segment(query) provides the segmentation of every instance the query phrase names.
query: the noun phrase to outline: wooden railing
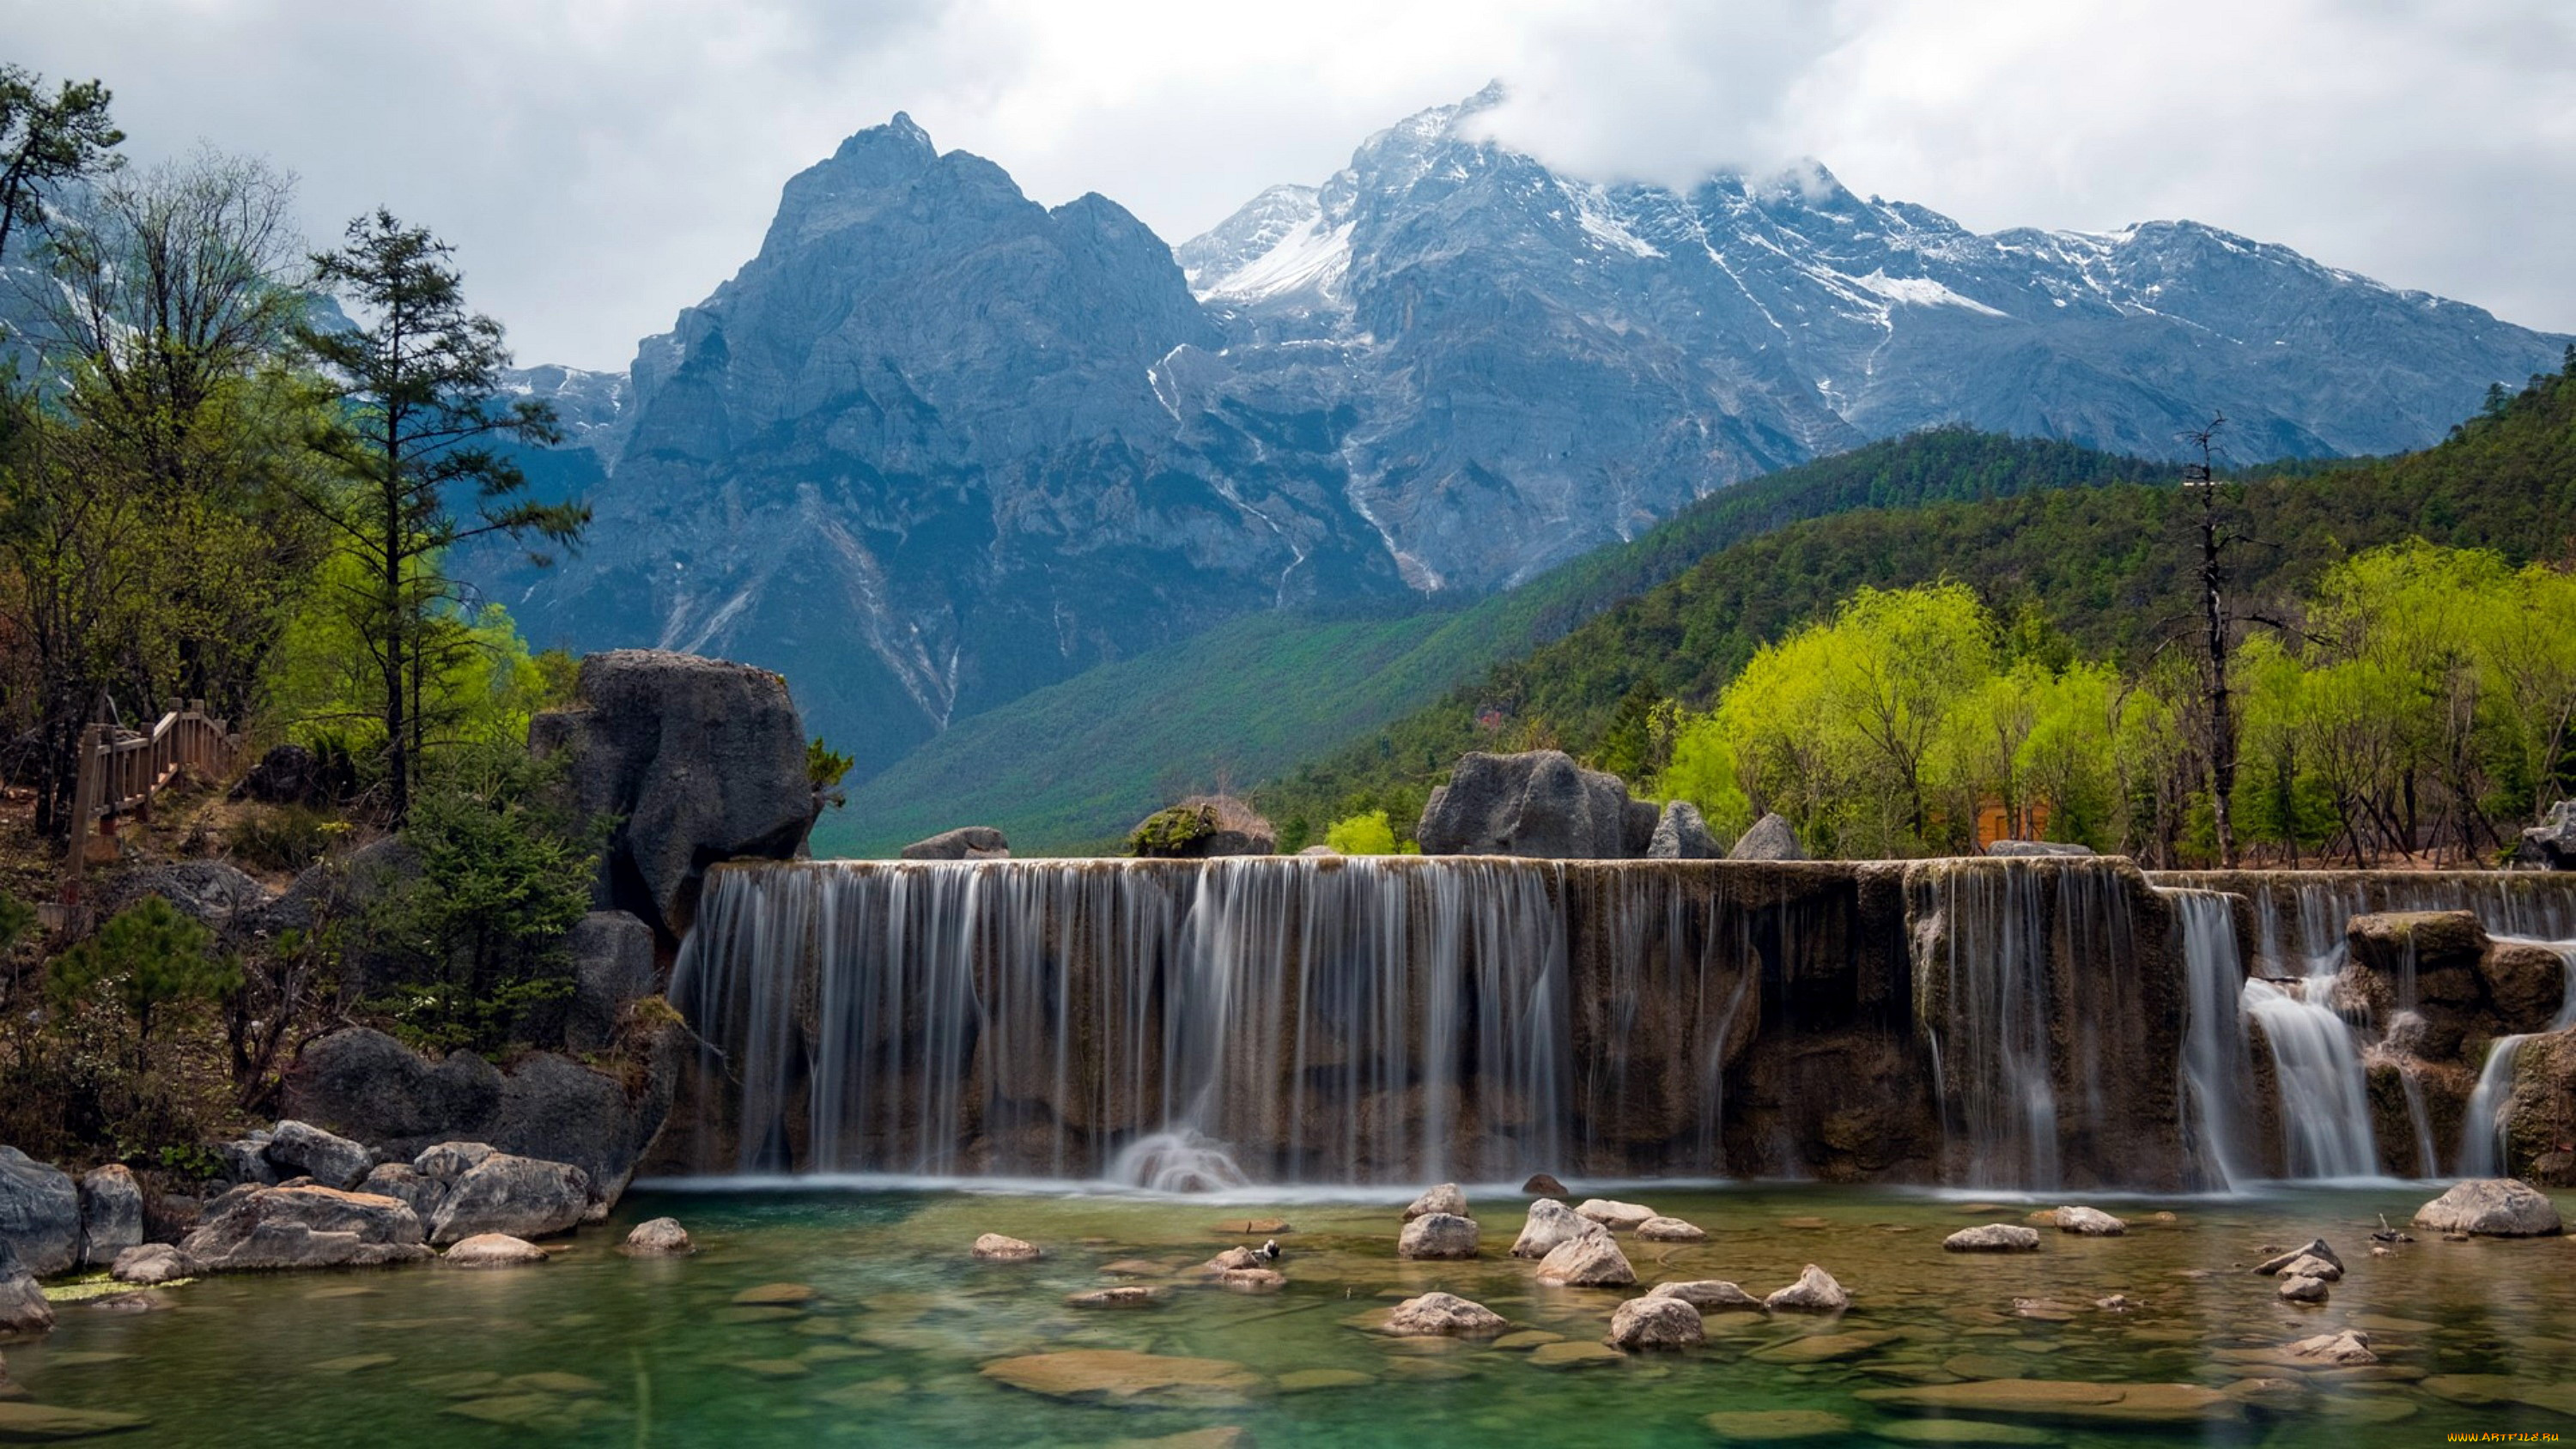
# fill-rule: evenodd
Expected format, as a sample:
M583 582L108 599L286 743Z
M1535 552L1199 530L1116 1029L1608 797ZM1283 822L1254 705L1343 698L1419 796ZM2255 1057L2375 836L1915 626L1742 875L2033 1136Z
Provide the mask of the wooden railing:
M217 779L231 772L242 743L224 721L206 715L204 701L191 701L185 710L166 713L147 734L104 723L88 726L81 741L71 824L72 847L67 860L68 875L75 879L84 863L115 860L114 821L127 814L149 821L155 794L170 783L185 766Z

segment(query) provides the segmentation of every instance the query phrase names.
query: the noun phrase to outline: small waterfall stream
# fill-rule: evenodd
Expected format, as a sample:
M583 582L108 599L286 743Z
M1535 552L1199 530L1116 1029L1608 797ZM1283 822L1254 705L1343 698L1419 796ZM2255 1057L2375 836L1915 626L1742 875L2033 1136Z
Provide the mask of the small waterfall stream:
M2185 1042L2181 1067L2188 1098L2191 1143L2203 1179L2232 1190L2260 1175L2242 1126L2254 1094L2250 1048L2244 1025L2246 982L2231 896L2209 891L2173 888L2163 893L2173 905L2181 934L2187 993Z
M2458 1165L2459 1176L2492 1177L2504 1172L2507 1118L2518 1059L2525 1044L2539 1036L2576 1028L2576 941L2530 941L2558 954L2566 974L2561 1007L2546 1032L2509 1035L2493 1041L2464 1114Z

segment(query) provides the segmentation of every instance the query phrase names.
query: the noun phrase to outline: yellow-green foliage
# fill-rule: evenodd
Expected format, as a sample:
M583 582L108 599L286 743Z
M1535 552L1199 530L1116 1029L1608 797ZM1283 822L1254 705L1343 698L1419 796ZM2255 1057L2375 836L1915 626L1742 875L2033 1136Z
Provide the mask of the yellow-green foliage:
M1325 843L1343 855L1389 855L1398 853L1396 841L1386 810L1373 810L1334 822L1328 829Z

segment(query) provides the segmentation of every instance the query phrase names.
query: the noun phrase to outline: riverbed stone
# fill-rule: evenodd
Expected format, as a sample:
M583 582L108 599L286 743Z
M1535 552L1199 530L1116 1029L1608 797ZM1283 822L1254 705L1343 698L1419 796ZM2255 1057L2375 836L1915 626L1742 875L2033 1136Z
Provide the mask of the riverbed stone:
M2125 1221L2101 1210L2085 1206L2066 1206L2056 1210L2055 1225L2059 1232L2083 1236L2103 1237L2124 1235L2127 1229Z
M1606 1232L1599 1224L1578 1214L1559 1200L1541 1199L1530 1203L1523 1228L1511 1249L1512 1256L1524 1258L1544 1258L1560 1245L1572 1239Z
M1424 1336L1491 1337L1505 1333L1510 1325L1502 1316L1477 1303L1445 1292L1433 1292L1405 1300L1397 1305L1379 1331L1391 1336L1405 1337Z
M1850 1301L1848 1294L1832 1276L1818 1265L1807 1264L1797 1281L1770 1294L1764 1299L1765 1307L1771 1311L1840 1312L1848 1308Z
M83 1234L82 1263L89 1266L111 1265L120 1253L143 1242L144 1193L133 1173L125 1165L110 1163L85 1174L78 1182Z
M114 1281L149 1287L196 1276L199 1267L174 1245L163 1243L136 1244L119 1253L110 1268L110 1276Z
M1156 1306L1169 1298L1168 1290L1158 1285L1121 1285L1069 1295L1064 1301L1068 1307L1091 1309L1136 1309Z
M1538 1367L1560 1369L1604 1366L1624 1362L1626 1354L1600 1341L1572 1340L1546 1344L1530 1351L1529 1362Z
M2312 1257L2333 1265L2340 1272L2344 1267L2342 1260L2323 1238L2315 1238L2304 1246L2274 1255L2255 1265L2251 1271L2259 1275L2272 1276L2305 1258Z
M1261 1376L1240 1363L1225 1360L1158 1355L1119 1349L1084 1348L1006 1358L982 1366L983 1377L1035 1394L1069 1401L1175 1405L1230 1404L1263 1386Z
M2345 1272L2338 1263L2315 1255L2303 1255L2279 1270L2278 1276L2314 1278L2331 1283L2341 1280Z
M1703 1229L1682 1219L1656 1214L1636 1226L1635 1235L1641 1242L1688 1243L1705 1241L1707 1234Z
M1859 1331L1802 1335L1755 1351L1749 1357L1765 1362L1788 1364L1814 1364L1843 1362L1858 1358L1898 1340L1901 1335L1889 1330Z
M2413 1220L2414 1226L2440 1231L2504 1237L2554 1235L2561 1231L2560 1215L2547 1197L2518 1179L2465 1179L2419 1209Z
M1995 1223L1959 1230L1944 1239L1942 1246L1946 1251L1971 1253L2036 1252L2042 1241L2037 1230L2023 1225Z
M1614 1347L1627 1351L1689 1349L1700 1346L1706 1337L1699 1310L1681 1299L1648 1295L1621 1303L1612 1315L1604 1341Z
M1443 1183L1424 1192L1405 1208L1402 1219L1408 1223L1430 1214L1444 1214L1461 1218L1473 1218L1461 1188L1455 1183Z
M994 1233L986 1233L978 1236L971 1248L971 1255L978 1261L1001 1263L1023 1263L1037 1260L1044 1255L1042 1249L1026 1241Z
M1200 1266L1200 1271L1211 1275L1220 1274L1228 1271L1247 1270L1262 1267L1265 1261L1251 1248L1238 1246L1223 1250Z
M2192 1384L2168 1383L2128 1384L2022 1379L2003 1379L1944 1385L1926 1385L1856 1390L1855 1399L1897 1408L2079 1423L2173 1425L2242 1418L2244 1406L2218 1389Z
M1538 1264L1537 1281L1558 1286L1592 1287L1633 1285L1636 1280L1633 1268L1614 1240L1604 1231L1572 1238L1559 1243Z
M2284 1302L2315 1304L2328 1301L2330 1294L2329 1285L2322 1279L2307 1277L2282 1276L2275 1293Z
M390 1265L429 1258L419 1217L397 1199L312 1185L299 1187L248 1187L229 1193L210 1209L207 1219L178 1246L206 1272Z
M450 1246L442 1256L442 1261L451 1266L461 1268L500 1268L537 1265L547 1261L550 1255L542 1248L521 1238L499 1233L482 1233L465 1238Z
M1704 1415L1702 1421L1722 1442L1772 1444L1821 1439L1847 1440L1852 1435L1853 1423L1847 1416L1823 1410L1720 1411Z
M2339 1332L2318 1335L2289 1344L2284 1351L2293 1358L2340 1366L2359 1366L2379 1363L2379 1357L2372 1347L2369 1333L2356 1329L2346 1329Z
M9 1240L0 1237L0 1336L44 1333L51 1329L55 1321L55 1315L36 1278L15 1254Z
M0 1442L55 1442L113 1434L145 1427L151 1422L142 1415L118 1411L77 1408L12 1400L0 1402Z
M1284 1288L1286 1280L1283 1274L1269 1268L1239 1268L1227 1270L1217 1275L1216 1283L1218 1287L1234 1292L1257 1295L1276 1293Z
M480 1234L496 1233L525 1238L539 1238L569 1231L581 1222L591 1202L590 1180L580 1167L497 1152L465 1171L445 1197L429 1227L429 1241L443 1247Z
M1665 1281L1654 1286L1646 1296L1670 1298L1689 1303L1702 1314L1732 1311L1766 1311L1762 1300L1752 1295L1733 1282L1721 1280Z
M80 1261L81 1217L78 1187L68 1174L31 1158L14 1147L0 1146L0 1241L6 1241L27 1271L41 1277L66 1271Z
M638 1224L627 1236L620 1250L631 1256L684 1256L696 1252L695 1245L682 1225L675 1218L661 1217Z
M1633 1231L1657 1215L1650 1207L1612 1200L1595 1198L1588 1199L1574 1209L1576 1214L1615 1231Z
M1478 1225L1471 1219L1444 1212L1433 1212L1407 1222L1402 1229L1398 1246L1398 1257L1417 1260L1449 1260L1473 1258L1477 1255L1480 1236Z
M307 1177L324 1186L346 1190L357 1188L375 1165L375 1155L364 1145L302 1121L289 1119L278 1122L262 1152L284 1178Z

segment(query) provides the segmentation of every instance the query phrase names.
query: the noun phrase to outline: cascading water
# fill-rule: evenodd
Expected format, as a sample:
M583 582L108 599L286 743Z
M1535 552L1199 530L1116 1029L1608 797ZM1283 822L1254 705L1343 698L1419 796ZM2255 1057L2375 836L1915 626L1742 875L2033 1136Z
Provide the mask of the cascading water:
M2215 892L2179 889L2162 892L2173 908L2185 962L2186 1020L2181 1068L2186 1091L2190 1142L2203 1181L2233 1189L2256 1175L2254 1161L2243 1139L2241 1123L2253 1095L2251 1056L2242 1016L2247 985L2235 924L2233 898Z
M2349 1025L2325 1000L2335 978L2320 974L2293 983L2249 979L2244 988L2245 1009L2269 1045L2279 1092L2287 1173L2291 1178L2367 1178L2378 1173L2363 1065Z
M2508 1115L2518 1059L2525 1044L2538 1036L2576 1028L2576 941L2534 941L2559 955L2566 973L2561 1007L2547 1032L2510 1035L2497 1039L2491 1046L2464 1114L2458 1170L2463 1177L2491 1177L2503 1174Z

